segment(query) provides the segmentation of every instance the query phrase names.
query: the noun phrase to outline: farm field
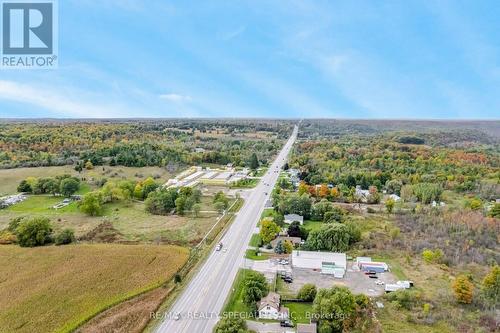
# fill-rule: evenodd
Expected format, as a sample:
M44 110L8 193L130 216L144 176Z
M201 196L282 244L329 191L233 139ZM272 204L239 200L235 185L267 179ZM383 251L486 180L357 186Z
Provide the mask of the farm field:
M49 246L29 249L16 246L0 246L0 300L0 332L65 332L110 306L139 293L158 286L171 278L188 259L188 250L177 246L114 245L101 244L97 245L74 245L63 247Z

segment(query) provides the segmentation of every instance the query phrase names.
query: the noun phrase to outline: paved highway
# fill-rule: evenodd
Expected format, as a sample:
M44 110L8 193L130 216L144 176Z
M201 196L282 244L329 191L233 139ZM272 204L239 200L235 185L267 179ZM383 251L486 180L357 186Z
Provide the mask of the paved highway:
M157 327L156 332L167 333L211 333L218 320L218 316L230 292L239 268L243 266L245 252L256 225L263 211L265 202L269 197L292 146L296 139L298 130L296 125L292 135L283 148L270 168L245 202L226 234L222 237L222 242L227 252L221 251L215 251L211 253L201 268L162 320L161 324Z

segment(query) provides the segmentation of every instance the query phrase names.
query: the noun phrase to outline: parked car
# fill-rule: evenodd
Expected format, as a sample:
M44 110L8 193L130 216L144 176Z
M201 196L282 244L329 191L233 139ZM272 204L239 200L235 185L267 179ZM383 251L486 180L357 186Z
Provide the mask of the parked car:
M283 280L287 283L291 283L293 282L293 278L288 276L286 276Z
M378 276L376 275L368 275L368 277L374 279L378 279Z
M283 320L280 322L280 326L283 327L294 327L294 325L291 321L287 320Z

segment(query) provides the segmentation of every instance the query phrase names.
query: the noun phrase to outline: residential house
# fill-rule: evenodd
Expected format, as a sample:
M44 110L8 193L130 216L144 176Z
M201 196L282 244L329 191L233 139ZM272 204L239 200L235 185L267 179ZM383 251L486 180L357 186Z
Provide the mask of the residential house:
M284 215L284 221L286 224L290 224L296 221L300 223L300 225L302 225L304 220L303 216L301 216L297 214L287 214L289 215Z
M274 292L270 292L266 297L262 298L258 304L258 308L259 318L264 319L283 320L289 318L289 312L288 308L282 307L280 304L280 295Z
M300 237L278 236L278 237L270 242L271 245L274 249L280 240L281 241L283 242L287 240L289 241L295 246L301 243L301 241L302 241Z

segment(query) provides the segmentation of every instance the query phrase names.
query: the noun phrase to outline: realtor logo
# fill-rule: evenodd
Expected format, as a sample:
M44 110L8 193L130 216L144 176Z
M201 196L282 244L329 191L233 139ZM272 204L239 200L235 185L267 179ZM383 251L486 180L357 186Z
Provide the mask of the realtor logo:
M1 54L3 59L1 63L3 68L53 68L57 66L57 19L56 2L49 0L42 1L34 0L30 1L12 0L3 0L1 3L1 14L2 22L1 26L2 48Z

